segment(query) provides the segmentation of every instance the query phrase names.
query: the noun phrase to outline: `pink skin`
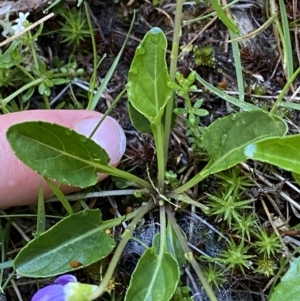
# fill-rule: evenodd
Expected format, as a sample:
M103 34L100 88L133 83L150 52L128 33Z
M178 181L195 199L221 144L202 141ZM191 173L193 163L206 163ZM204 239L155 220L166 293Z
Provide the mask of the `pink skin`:
M0 115L0 148L1 152L0 157L0 208L6 208L11 206L15 206L36 203L41 177L20 161L15 156L6 138L6 131L11 125L28 121L45 121L59 124L68 127L88 136L102 116L102 114L93 111L77 110L35 110L15 113ZM93 139L105 149L111 159L110 165L116 166L120 160L125 150L126 141L124 133L122 129L114 119L107 117L94 136ZM43 184L45 197L50 197L51 191L45 182ZM78 190L78 188L64 186L62 190L66 193ZM101 180L107 176L99 174L99 179ZM81 127L84 123L84 128Z

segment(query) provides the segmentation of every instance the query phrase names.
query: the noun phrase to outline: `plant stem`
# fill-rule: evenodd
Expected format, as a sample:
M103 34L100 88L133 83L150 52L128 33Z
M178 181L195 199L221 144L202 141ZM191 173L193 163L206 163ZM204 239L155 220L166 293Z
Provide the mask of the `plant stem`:
M163 193L164 191L164 187L165 167L165 152L164 147L165 135L164 128L162 124L157 125L152 123L151 127L154 137L156 149L157 162L158 170L158 187L160 192Z
M270 112L271 114L275 114L285 94L289 88L290 86L296 78L300 72L300 66L294 73L291 77L286 83L284 87L279 95Z
M211 173L209 168L204 168L204 169L187 182L183 185L177 188L170 192L170 194L177 194L177 195L185 192L190 188L194 186L205 178Z
M98 170L98 172L105 173L113 176L122 178L138 185L151 191L153 190L153 187L151 185L151 184L140 178L127 172L121 170L108 165L103 165L95 163L95 166Z
M9 102L13 99L18 95L24 91L43 82L43 79L41 78L39 78L23 86L19 89L7 97L1 100L0 101L0 106L6 105Z
M171 210L169 206L168 205L167 210L168 220L171 222L172 226L177 237L183 250L184 250L186 259L189 261L197 275L203 286L207 294L211 301L218 301L211 287L207 281L198 263L195 259L192 252L189 248L185 238L183 235L181 230L177 223L172 211Z
M90 82L90 89L88 93L89 103L92 101L93 96L93 92L95 88L96 81L97 75L97 50L94 33L93 31L93 27L90 15L89 8L87 2L84 2L85 12L87 19L90 33L92 45L93 57L93 73Z
M35 79L24 67L17 63L15 63L15 66L21 71L28 77L32 80L36 80Z
M159 208L160 210L160 239L159 252L159 256L162 256L166 250L166 208L165 201L164 204Z
M94 110L102 94L106 88L108 83L112 76L116 68L124 50L131 33L132 30L135 23L136 12L134 9L133 14L133 16L130 27L128 33L120 50L118 54L107 73L105 77L101 82L101 86L97 89L97 93L90 99L87 108L87 110Z
M124 222L131 220L140 212L137 210L135 210L131 212L126 214L119 217L114 218L109 220L107 220L103 222L103 226L107 228L112 228L118 226Z
M124 88L112 103L108 109L107 109L105 113L99 121L97 125L95 127L89 136L89 138L93 138L92 137L100 126L105 119L110 113L114 108L116 105L120 100L122 98L126 91L126 88Z
M31 51L35 66L38 71L39 69L39 65L38 60L35 49L34 45L34 41L32 35L31 36L31 31L28 31L28 34L30 42L29 41L30 45Z
M195 206L199 208L205 213L206 213L209 211L209 207L208 207L201 203L192 199L187 195L185 193L177 194L173 193L173 191L171 192L166 193L166 197L175 199L177 200L193 206Z
M97 290L87 297L87 300L93 300L101 296L105 291L108 286L109 283L112 278L113 274L118 263L122 253L126 245L131 238L133 232L137 224L143 216L156 206L152 201L149 201L146 206L141 207L137 210L139 211L137 215L134 217L132 221L122 234L122 238L117 247L112 258L109 266L107 271L100 284Z
M47 95L43 95L43 99L45 104L46 109L50 110L51 108L49 101L49 99Z
M182 9L184 0L176 0L176 8L174 25L174 29L172 42L172 46L170 66L170 81L175 81L175 77L177 66L178 53L179 47L179 41L181 34L181 21ZM172 122L173 111L174 101L174 89L171 92L170 98L168 102L166 107L165 122L165 138L164 142L165 142L164 148L166 161L165 163L166 165L168 154L169 142L171 130Z

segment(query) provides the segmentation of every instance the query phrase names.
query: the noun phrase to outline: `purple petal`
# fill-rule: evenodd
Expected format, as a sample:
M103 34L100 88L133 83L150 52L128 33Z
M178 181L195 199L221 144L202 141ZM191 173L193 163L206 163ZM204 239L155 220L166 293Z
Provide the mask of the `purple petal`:
M31 300L32 301L66 301L65 298L64 290L62 285L54 284L55 285L50 285L45 287L41 289L35 294Z
M70 282L77 282L77 278L76 277L72 275L67 274L62 276L61 276L57 278L54 282L56 284L62 285L63 286Z

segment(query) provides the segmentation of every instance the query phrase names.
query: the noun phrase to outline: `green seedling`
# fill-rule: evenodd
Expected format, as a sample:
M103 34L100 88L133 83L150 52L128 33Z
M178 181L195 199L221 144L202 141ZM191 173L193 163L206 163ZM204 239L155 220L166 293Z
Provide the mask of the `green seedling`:
M73 45L78 47L81 43L85 41L91 35L86 17L80 9L74 7L70 9L63 10L61 14L65 22L59 22L61 29L59 30L59 34L62 38L62 42L67 44L67 46Z
M72 206L68 206L66 198L60 197L66 211L67 216L50 229L44 232L39 227L39 236L27 244L19 253L14 261L14 268L19 275L29 277L48 277L65 273L74 269L69 262L77 261L83 264L78 269L87 266L112 254L111 260L97 289L86 300L92 300L102 296L114 275L123 251L134 234L134 230L143 217L155 208L159 214L159 233L153 239L153 244L142 254L132 275L124 301L147 300L156 300L167 301L173 298L178 291L180 274L186 262L190 263L211 301L218 300L204 276L199 263L195 258L174 216L174 211L178 209L178 201L201 208L204 204L200 204L190 196L190 188L196 189L199 183L211 175L218 174L222 180L225 192L208 195L211 213L226 221L231 229L242 236L228 241L228 249L222 251L218 257L210 259L225 265L225 271L238 270L245 274L245 269L254 269L252 261L257 257L250 252L255 249L268 257L277 253L278 243L273 236L254 234L249 229L253 223L253 217L243 224L247 212L251 211L252 200L243 197L243 193L248 184L247 178L241 178L235 173L230 176L220 173L250 158L271 163L300 174L300 159L295 144L299 143L297 135L286 137L287 127L285 121L276 115L263 111L251 104L231 98L225 98L240 108L241 112L218 119L205 128L200 126L201 118L209 113L201 108L202 100L198 100L192 104L190 94L195 92L194 80L202 81L194 71L186 79L179 73L175 74L173 51L170 72L166 63L167 39L160 28L154 27L144 37L137 49L129 71L127 90L129 111L133 123L138 130L145 130L152 135L155 143L157 162L156 170L151 171L152 178L143 179L138 175L108 165L109 159L105 150L88 138L59 125L42 122L28 122L14 125L7 131L7 138L17 157L47 180L51 179L64 184L85 188L97 184L99 172L123 179L132 185L136 191L130 194L143 196L144 204L124 216L103 221L100 210L86 209L74 214ZM209 160L203 168L183 183L169 171L166 176L168 158L169 129L173 117L174 89L184 100L183 107L175 109L175 113L186 116L187 135L192 138L196 147L205 150ZM44 84L40 90L46 98L54 79L67 77L46 69L36 56L35 63L36 69L28 77L33 77L32 82L16 94ZM125 221L130 222L118 240L107 234L106 230L120 225ZM17 46L6 54L4 62L9 65L20 59L17 54L9 61ZM13 95L1 100L2 108L17 95ZM257 240L253 245L246 244L245 237L253 239L255 235ZM235 31L235 26L222 16L222 21ZM72 40L79 44L81 38L70 35L68 42ZM216 285L220 281L215 277L209 276L212 283ZM179 24L177 20L175 32L179 33ZM283 157L283 150L286 145L286 150ZM236 230L239 224L242 230Z
M265 257L269 258L272 256L277 256L275 255L281 252L281 245L280 241L278 237L275 233L267 233L266 229L261 228L260 227L258 232L256 232L257 240L254 244L254 245L257 249L258 253L262 254Z

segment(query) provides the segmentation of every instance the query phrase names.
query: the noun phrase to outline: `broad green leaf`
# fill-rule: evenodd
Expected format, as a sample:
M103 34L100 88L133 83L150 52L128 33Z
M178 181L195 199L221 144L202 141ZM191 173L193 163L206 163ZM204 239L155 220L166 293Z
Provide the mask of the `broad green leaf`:
M144 133L150 133L151 131L151 124L147 118L136 110L129 101L128 104L128 109L130 117L132 124L139 132ZM172 115L171 126L171 128L174 128L176 124L176 118L177 116L174 112ZM163 120L164 120L166 113L165 115L166 111L163 116Z
M180 243L170 222L167 226L166 239L166 249L176 260L180 268L184 266L186 263L186 259L184 251L182 248ZM157 253L159 252L160 242L160 233L158 233L154 236L153 241L153 245L155 248ZM182 232L185 238L186 237L183 231Z
M37 122L29 122L13 125L7 132L7 138L14 152L19 159L35 171L44 176L56 180L65 184L80 187L87 187L97 183L98 179L97 170L93 164L95 163L105 165L109 163L109 158L105 150L93 141L74 131L59 125L39 121Z
M176 289L179 278L179 270L178 265L172 255L168 253L163 253L157 256L155 248L149 248L144 253L140 259L135 270L133 272L129 287L126 294L125 301L138 301L142 300L145 301L166 301L170 300Z
M148 119L138 111L132 106L131 102L128 102L128 109L130 117L132 124L139 132L144 133L150 133L151 131L150 123Z
M300 135L293 135L280 138L272 138L257 142L249 144L245 149L245 156L252 159L272 164L286 170L291 171L297 174L300 174L300 153L299 149L300 143Z
M92 264L107 256L111 252L115 245L115 241L108 235L104 232L107 226L101 219L101 212L98 210L86 210L67 217L59 222L50 229L42 234L37 238L31 241L27 246L23 248L14 261L14 267L19 275L30 277L49 277L72 271L77 268L72 267L71 264L73 261L80 263L78 268Z
M212 174L229 168L247 159L247 157L244 153L244 149L248 144L271 137L285 136L287 129L287 124L279 117L260 110L252 111L233 114L219 119L214 122L204 130L202 142L207 151L210 158L211 159L207 167Z
M128 79L128 94L129 100L135 109L147 118L151 123L159 124L163 114L164 108L170 97L171 90L167 85L169 78L165 56L166 56L167 42L165 36L160 28L154 27L147 33L137 49L130 68Z
M288 270L285 275L281 278L281 282L275 287L274 292L271 296L270 300L268 301L281 301L285 300L292 301L297 301L299 300L300 290L300 259L299 257L291 261L290 266Z
M166 239L167 245L167 251L176 259L179 266L180 267L186 266L185 265L186 263L186 259L184 250L183 250L179 240L176 235L171 223L168 223L167 226L167 235ZM184 233L183 232L184 237L186 237Z

